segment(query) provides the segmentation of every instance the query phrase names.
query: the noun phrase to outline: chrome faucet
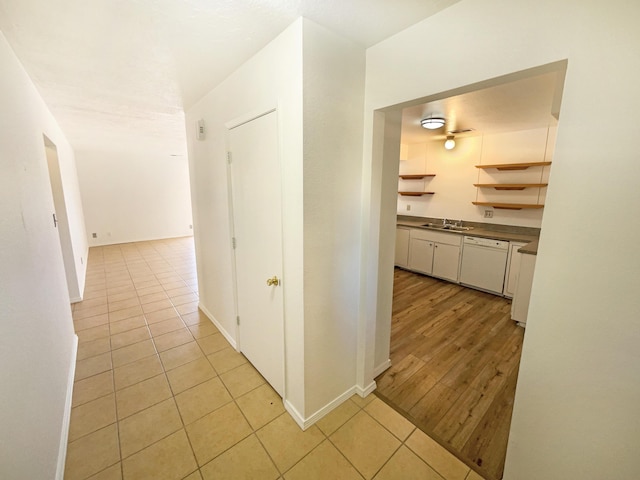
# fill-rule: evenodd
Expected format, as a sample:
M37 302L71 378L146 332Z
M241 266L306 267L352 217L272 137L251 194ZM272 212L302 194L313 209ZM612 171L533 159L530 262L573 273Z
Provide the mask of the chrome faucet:
M448 225L448 221L445 217L443 220L443 227L446 227Z

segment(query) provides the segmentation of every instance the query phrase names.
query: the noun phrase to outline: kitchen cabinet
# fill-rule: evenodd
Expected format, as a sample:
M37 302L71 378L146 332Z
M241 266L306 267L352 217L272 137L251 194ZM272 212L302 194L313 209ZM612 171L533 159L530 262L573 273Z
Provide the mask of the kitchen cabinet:
M513 298L511 310L511 318L520 325L524 327L527 321L528 312L536 259L536 255L526 254L521 254L520 265L517 283Z
M410 241L409 256L408 268L412 270L431 275L432 273L433 265L434 243L431 241L418 238L412 238Z
M503 295L511 299L514 295L519 274L521 257L524 254L518 253L518 249L526 245L526 243L518 242L510 242L509 252L508 256Z
M419 229L411 229L410 233L408 269L431 275L457 283L459 268L461 247L461 236Z
M409 249L409 245L410 229L406 227L397 227L396 230L395 262L395 265L403 267L408 267Z
M435 243L434 245L433 266L432 275L441 278L454 282L458 282L458 276L460 260L460 246L441 243Z

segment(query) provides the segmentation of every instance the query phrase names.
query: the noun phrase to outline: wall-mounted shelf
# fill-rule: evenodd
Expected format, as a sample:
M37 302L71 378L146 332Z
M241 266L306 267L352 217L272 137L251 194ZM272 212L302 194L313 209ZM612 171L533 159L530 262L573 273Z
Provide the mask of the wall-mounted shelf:
M432 195L436 192L420 192L404 191L400 191L399 194L403 196L419 196L428 195Z
M484 188L494 188L497 190L523 190L526 188L536 188L545 187L549 185L546 183L523 183L519 184L474 184L475 187Z
M435 174L403 174L398 176L401 177L399 178L406 180L411 180L422 179L428 177L435 177Z
M518 210L523 209L541 209L545 206L541 204L528 204L508 203L486 202L478 202L474 201L473 204L479 206L488 206L500 209Z
M474 166L477 168L483 169L487 169L494 168L498 170L524 170L530 167L545 166L551 165L550 161L546 162L529 162L525 163L503 164L481 165Z

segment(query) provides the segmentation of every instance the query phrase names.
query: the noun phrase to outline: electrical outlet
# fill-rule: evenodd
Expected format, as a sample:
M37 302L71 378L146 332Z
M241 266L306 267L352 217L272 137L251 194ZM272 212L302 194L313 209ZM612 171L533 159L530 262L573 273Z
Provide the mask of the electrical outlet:
M97 238L97 233L92 233L92 238Z
M81 257L81 264L83 264L83 257Z
M193 229L193 225L189 225L189 229Z
M407 204L406 206L406 210L409 211L411 210L411 205Z
M493 218L493 211L491 210L485 210L484 213L484 218Z

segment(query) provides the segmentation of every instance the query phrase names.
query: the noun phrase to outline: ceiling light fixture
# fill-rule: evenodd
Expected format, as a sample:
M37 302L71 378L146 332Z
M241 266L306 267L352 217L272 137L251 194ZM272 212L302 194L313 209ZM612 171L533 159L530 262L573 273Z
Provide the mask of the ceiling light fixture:
M454 136L452 135L448 135L446 140L444 144L445 149L450 150L451 150L455 147L455 143Z
M445 119L441 117L429 117L421 120L421 127L432 130L439 129L445 125Z

